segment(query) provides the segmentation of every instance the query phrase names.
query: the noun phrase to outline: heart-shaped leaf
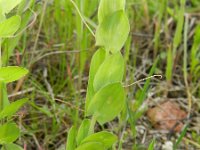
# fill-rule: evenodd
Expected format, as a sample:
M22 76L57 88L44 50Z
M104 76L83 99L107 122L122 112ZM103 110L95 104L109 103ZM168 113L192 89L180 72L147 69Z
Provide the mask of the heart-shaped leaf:
M24 68L16 66L7 66L9 67L4 67L0 68L0 79L7 83L15 81L26 75L28 72L28 70Z
M98 19L100 24L103 20L105 17L110 15L114 12L120 10L124 10L125 6L125 0L101 0L99 5L98 14Z
M124 89L121 84L122 83L112 83L99 90L94 96L91 101L89 107L88 105L87 115L95 115L95 116L97 120L100 124L103 124L114 119L121 111L123 108L125 104L125 93Z
M123 57L119 51L118 53L114 54L113 54L105 59L105 60L99 68L95 76L93 84L94 90L96 92L103 87L111 83L117 82L121 82L123 78L124 70L124 61Z
M8 13L19 4L22 0L0 0L0 7L3 11L3 13Z
M1 126L0 127L0 144L6 144L14 142L19 136L20 135L20 131L15 123L7 123Z
M110 148L117 140L117 136L111 133L106 131L102 131L102 132L95 133L85 138L81 143L81 144L91 142L98 142L102 143L103 147L106 149Z
M15 16L13 16L8 19L4 20L5 21L0 22L0 38L5 38L11 36L19 29L21 22L21 17L17 15Z
M15 144L11 143L9 144L4 144L1 150L25 150L23 148Z
M26 98L18 100L14 102L13 102L3 109L0 113L0 119L7 117L10 117L18 111L18 109L19 109L29 100Z
M106 16L97 28L96 35L96 45L99 46L104 46L107 51L114 53L118 52L123 46L128 36L130 28L128 19L124 11L120 10L122 11L117 11L108 16Z
M95 93L94 91L93 84L94 78L99 67L103 62L105 58L105 50L101 48L100 49L96 51L92 58L90 68L89 78L87 91L86 98L86 102L85 107L87 111L87 108L91 100Z
M2 44L2 48L4 51L3 55L2 56L2 64L8 64L8 62L10 59L10 58L13 54L16 46L18 45L21 38L22 34L18 36L17 36L14 38L8 38L4 39L3 43ZM31 19L32 14L33 15L31 11L24 11L22 17L20 27L18 30L18 32L20 32L26 28ZM24 48L20 49L17 50L22 53L24 52ZM31 2L30 0L29 4ZM24 10L24 7L23 8Z

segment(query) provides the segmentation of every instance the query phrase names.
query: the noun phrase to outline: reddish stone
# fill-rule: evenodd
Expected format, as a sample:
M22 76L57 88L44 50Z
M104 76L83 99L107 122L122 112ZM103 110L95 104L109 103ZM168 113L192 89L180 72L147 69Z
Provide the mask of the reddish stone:
M159 105L158 105L153 108L151 108L147 111L147 115L149 119L155 128L157 129L172 130L172 129L177 132L180 132L183 126L183 124L181 121L187 117L187 113L185 111L181 110L177 103L168 101L163 103ZM177 125L174 129L174 127L177 123Z

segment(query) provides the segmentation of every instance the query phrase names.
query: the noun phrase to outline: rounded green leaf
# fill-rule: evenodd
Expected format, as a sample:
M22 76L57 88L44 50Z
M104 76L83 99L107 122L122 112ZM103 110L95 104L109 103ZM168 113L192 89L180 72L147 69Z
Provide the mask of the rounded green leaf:
M120 113L124 106L125 102L125 93L124 89L121 84L122 83L112 83L99 90L94 96L91 101L89 107L88 105L87 115L95 115L95 116L97 120L100 124L103 124L112 120Z
M8 19L4 20L5 21L0 22L0 38L5 38L11 36L19 29L21 22L21 17L17 15L15 16L13 16Z
M117 11L108 16L106 16L102 22L101 22L97 28L96 35L96 45L99 46L104 46L107 51L114 53L118 52L123 46L128 36L130 28L128 19L124 11Z
M27 74L28 72L28 70L24 68L16 66L7 66L9 67L4 67L0 68L0 79L1 79L5 82L7 83L15 81L21 78Z
M14 142L19 136L20 135L20 131L15 123L7 123L1 126L0 127L0 144L6 144Z
M111 133L106 131L102 131L102 132L95 133L85 138L81 143L81 144L91 142L98 142L102 143L105 149L107 149L111 147L117 140L117 136Z
M107 150L103 147L102 143L98 142L89 142L87 143L82 144L77 148L74 150Z
M86 120L83 120L79 128L78 133L76 138L77 144L78 146L84 138L88 136L90 125L91 121L88 119L84 119Z
M13 102L4 108L0 113L0 119L7 117L10 117L16 113L28 100L29 99L26 98L18 100L14 102Z
M22 0L0 0L0 7L3 11L3 13L8 13L19 4Z
M94 91L93 84L94 78L99 67L103 62L105 58L105 50L102 48L101 48L97 50L93 56L91 62L90 69L89 78L87 90L86 99L86 103L85 105L87 111L87 108L91 100L95 93Z
M105 60L99 68L94 78L93 87L95 92L102 88L103 87L111 83L117 82L121 82L123 78L124 72L124 60L122 54L119 52L115 54L113 54L105 59Z
M11 143L12 144L7 144L3 145L2 149L0 150L25 150L23 148L15 144Z
M124 10L125 6L125 0L101 0L99 5L98 14L98 19L100 24L103 20L105 17L110 15L114 12L120 10Z

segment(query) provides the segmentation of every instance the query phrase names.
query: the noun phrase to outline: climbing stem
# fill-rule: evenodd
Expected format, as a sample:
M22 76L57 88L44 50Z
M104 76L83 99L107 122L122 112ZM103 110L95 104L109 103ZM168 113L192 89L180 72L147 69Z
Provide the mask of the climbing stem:
M2 56L1 49L1 45L2 39L0 37L0 69L2 66Z
M0 112L2 110L3 106L3 98L2 100L3 96L3 91L2 93L3 89L1 79L0 80ZM1 54L2 56L1 51L1 44L2 40L0 37L0 69L2 65L2 61Z

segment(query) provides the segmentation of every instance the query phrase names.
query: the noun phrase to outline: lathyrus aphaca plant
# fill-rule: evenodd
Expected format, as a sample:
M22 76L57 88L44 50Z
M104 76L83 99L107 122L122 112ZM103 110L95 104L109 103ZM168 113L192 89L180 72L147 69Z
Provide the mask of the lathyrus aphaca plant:
M117 136L111 132L105 131L94 133L94 127L97 121L101 125L102 125L112 120L120 114L125 105L126 94L123 86L122 81L124 73L124 59L120 51L122 48L128 36L130 28L128 19L125 12L125 0L100 0L98 12L98 19L99 23L96 32L95 36L96 40L96 45L100 47L95 53L92 58L90 67L89 78L86 97L85 110L85 118L92 116L91 119L84 119L78 130L76 126L74 126L69 130L66 148L68 150L105 150L113 148L113 144L117 142Z
M2 64L4 65L8 64L9 60L9 58L13 55L15 47L17 47L19 43L22 36L26 36L26 34L22 34L25 29L29 27L35 20L36 19L36 15L32 15L35 14L34 13L31 8L34 7L35 0L0 0L0 6L2 10L0 10L0 22L7 20L11 23L4 23L4 25L12 24L15 27L11 29L8 25L6 29L2 29L9 35L5 35L3 36L7 38L4 38L1 43L2 49L4 49L4 51L2 55ZM25 48L24 45L22 48L18 48L19 53L23 53ZM17 31L14 35L9 33L8 31L10 30L14 30L17 29ZM34 16L32 21L30 23L32 16ZM1 31L1 35L5 33ZM11 33L15 31L10 31ZM16 15L11 15L11 14L15 14ZM6 16L10 16L11 17L6 17ZM5 11L6 9L6 13Z
M26 75L28 72L28 70L24 68L16 66L12 66L2 67L2 60L1 55L0 56L0 149L3 150L22 150L22 148L16 144L12 143L20 136L20 130L17 125L13 120L12 116L17 112L20 107L24 105L27 101L27 99L21 99L11 103L9 102L8 98L6 85L11 82L15 81ZM2 42L6 39L14 36L14 35L20 27L21 21L21 17L17 15L11 15L10 12L13 9L22 1L20 0L0 0L0 54L1 54L1 46Z

